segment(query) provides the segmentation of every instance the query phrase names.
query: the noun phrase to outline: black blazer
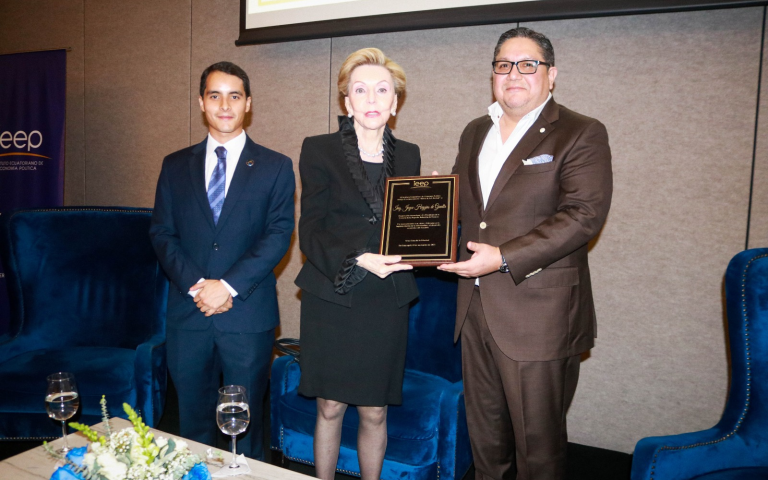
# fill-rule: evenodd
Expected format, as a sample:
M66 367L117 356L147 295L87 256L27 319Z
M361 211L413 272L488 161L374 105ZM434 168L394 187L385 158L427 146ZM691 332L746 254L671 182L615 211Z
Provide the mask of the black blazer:
M354 288L341 294L339 286L350 273L354 274L354 259L366 250L377 254L381 227L381 199L367 179L357 148L357 141L353 131L343 129L336 133L305 138L301 151L299 168L302 185L299 231L300 248L307 260L295 281L296 285L319 298L348 307L352 305ZM420 173L420 153L417 145L393 138L388 128L385 134L385 167L391 161L391 176L414 176ZM396 289L398 306L406 305L418 296L418 290L412 272L396 272L389 276Z
M188 330L204 330L213 322L217 329L226 332L255 333L275 328L279 322L276 293L276 280L273 270L287 252L294 225L294 200L295 183L291 159L257 144L247 138L224 202L218 223L214 225L213 218L206 194L204 169L207 139L198 144L173 153L165 158L158 182L150 236L161 265L172 282L168 297L167 323L169 327ZM201 278L223 279L238 292L231 311L206 318L197 308L187 290Z

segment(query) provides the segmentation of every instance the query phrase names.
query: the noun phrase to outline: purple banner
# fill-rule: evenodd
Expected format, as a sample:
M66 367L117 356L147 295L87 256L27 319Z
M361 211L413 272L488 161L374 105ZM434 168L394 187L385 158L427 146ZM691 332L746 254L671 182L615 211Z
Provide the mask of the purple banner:
M66 86L66 50L50 51L4 55L0 55L0 215L15 209L59 206L63 204L63 189ZM9 324L8 298L4 273L0 264L0 334L7 332Z

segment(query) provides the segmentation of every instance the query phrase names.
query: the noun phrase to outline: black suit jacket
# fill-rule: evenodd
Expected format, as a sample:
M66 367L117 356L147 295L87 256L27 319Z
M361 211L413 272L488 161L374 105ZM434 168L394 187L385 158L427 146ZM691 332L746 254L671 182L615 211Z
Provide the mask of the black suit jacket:
M297 286L324 300L350 307L353 301L354 289L344 294L338 293L334 284L343 269L355 264L352 260L365 249L377 254L381 222L373 220L375 213L370 198L366 199L361 189L365 188L354 166L354 161L363 169L356 148L344 148L341 131L335 133L306 138L302 147L299 165L302 187L299 232L300 247L307 259L295 282ZM409 176L420 175L420 153L417 145L393 138L393 176ZM389 277L394 284L397 294L398 306L403 306L418 297L418 289L412 274L408 272L396 272Z
M257 144L247 138L224 202L218 223L214 225L206 191L204 170L207 139L200 143L168 155L164 160L157 187L155 206L150 231L150 237L161 264L172 283L168 299L168 327L191 330L204 330L214 321L217 329L227 332L255 333L275 328L279 322L275 285L276 279L273 270L287 251L294 226L294 202L295 182L291 159ZM196 306L187 290L201 278L223 279L238 292L233 308L226 313L205 317Z

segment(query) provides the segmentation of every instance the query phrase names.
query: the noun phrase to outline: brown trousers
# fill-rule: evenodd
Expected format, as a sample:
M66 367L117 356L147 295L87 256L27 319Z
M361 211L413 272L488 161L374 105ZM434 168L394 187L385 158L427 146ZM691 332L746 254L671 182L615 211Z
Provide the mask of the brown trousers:
M565 479L567 438L566 425L566 413L574 396L579 374L580 355L552 361L520 362L510 359L498 348L489 331L483 311L479 290L476 286L461 333L463 372L467 420L477 480L561 480Z

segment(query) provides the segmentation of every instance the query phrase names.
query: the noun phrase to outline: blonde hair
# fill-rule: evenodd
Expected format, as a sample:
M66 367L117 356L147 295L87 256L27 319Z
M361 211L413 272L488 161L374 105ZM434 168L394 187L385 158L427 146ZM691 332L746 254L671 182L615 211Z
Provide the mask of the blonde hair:
M363 48L349 55L343 63L339 72L337 84L340 96L348 96L348 91L351 74L357 67L365 65L375 65L385 67L393 77L395 94L399 97L405 92L406 82L406 76L402 67L390 59L379 48Z

